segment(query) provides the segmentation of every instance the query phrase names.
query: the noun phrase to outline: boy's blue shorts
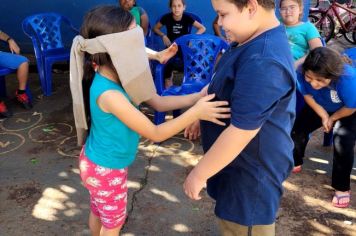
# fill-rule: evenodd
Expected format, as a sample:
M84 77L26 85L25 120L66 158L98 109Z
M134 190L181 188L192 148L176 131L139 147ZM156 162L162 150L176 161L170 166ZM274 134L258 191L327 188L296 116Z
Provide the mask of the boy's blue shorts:
M22 63L30 61L27 58L21 55L14 54L0 51L0 66L12 69L17 69Z

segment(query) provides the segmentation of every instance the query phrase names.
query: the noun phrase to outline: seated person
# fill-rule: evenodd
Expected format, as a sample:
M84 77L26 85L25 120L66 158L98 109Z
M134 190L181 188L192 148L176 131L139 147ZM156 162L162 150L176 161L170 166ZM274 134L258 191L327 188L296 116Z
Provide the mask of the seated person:
M303 22L301 21L303 13L303 0L280 0L280 6L281 22L285 25L288 38L290 46L292 51L292 55L295 62L295 68L297 69L304 61L309 51L317 47L321 47L323 46L321 41L319 32L313 24L309 22Z
M149 23L149 19L147 14L143 8L139 6L136 6L136 1L134 0L119 0L119 5L125 10L129 11L134 17L137 25L140 25L144 32L145 37L148 33Z
M19 82L19 86L15 93L16 99L25 109L31 109L32 105L25 91L28 78L29 66L28 59L20 54L20 49L16 42L9 35L4 32L0 30L0 40L7 42L11 53L0 51L0 66L3 67L13 69L17 69L17 78ZM0 117L10 117L12 114L8 109L4 101L0 100Z
M164 15L156 24L153 29L155 33L162 37L163 42L166 47L169 47L172 43L175 40L179 37L190 33L189 30L193 25L197 30L196 34L201 34L205 32L205 27L200 23L184 12L186 8L185 0L170 0L169 5L171 12ZM181 63L180 65L169 63L165 69L166 87L170 87L172 84L172 71L176 70L181 71L183 70L183 66ZM167 35L160 30L162 26L166 26ZM179 53L177 53L179 57L183 56Z

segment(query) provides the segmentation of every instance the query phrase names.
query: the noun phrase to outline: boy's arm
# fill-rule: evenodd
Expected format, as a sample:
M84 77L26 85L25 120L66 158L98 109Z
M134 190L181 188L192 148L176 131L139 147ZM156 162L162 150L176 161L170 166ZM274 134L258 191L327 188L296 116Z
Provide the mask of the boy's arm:
M259 132L260 128L253 130L244 130L231 125L226 129L224 130L213 145L196 166L191 172L188 176L184 184L184 189L186 194L192 199L196 200L200 199L199 193L204 186L207 180L208 179L217 173L235 159L247 145L256 135Z
M193 25L197 30L196 34L203 34L206 30L205 26L198 22L199 21L194 21Z

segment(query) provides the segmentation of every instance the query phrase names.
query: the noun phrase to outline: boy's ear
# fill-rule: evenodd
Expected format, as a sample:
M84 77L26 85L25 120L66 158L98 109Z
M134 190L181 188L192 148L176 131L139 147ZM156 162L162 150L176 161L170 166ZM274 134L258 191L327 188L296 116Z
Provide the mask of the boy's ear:
M257 10L259 5L257 0L248 0L248 4L247 5L250 16L251 17L253 17L255 14Z

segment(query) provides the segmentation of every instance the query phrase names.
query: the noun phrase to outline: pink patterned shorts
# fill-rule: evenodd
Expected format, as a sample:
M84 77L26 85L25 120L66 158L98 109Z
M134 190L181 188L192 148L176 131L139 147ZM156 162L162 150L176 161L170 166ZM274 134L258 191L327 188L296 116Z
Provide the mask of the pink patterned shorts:
M83 147L80 156L79 165L81 178L85 187L89 190L90 196L90 205L92 213L99 217L103 226L108 229L116 228L124 224L127 214L126 210L127 200L127 168L121 169L113 169L107 168L97 165L88 159L84 152L85 147Z

